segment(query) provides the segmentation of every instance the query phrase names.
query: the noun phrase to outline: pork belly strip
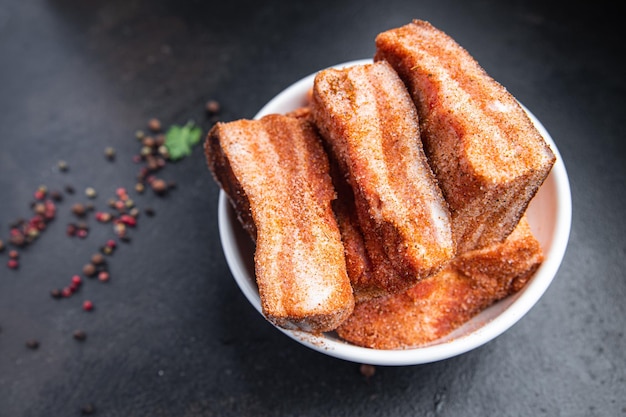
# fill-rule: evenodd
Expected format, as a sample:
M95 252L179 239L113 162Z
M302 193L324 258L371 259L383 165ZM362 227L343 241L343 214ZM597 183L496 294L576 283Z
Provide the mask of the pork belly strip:
M375 60L386 60L396 70L409 89L418 110L424 148L450 209L454 234L459 253L503 241L515 227L555 162L555 156L520 105L508 91L485 72L468 52L447 35L426 22L417 20L407 25L377 35Z
M353 191L342 174L335 160L331 158L331 174L338 198L333 201L333 207L342 237L346 261L346 266L353 290L356 303L377 297L403 291L413 285L414 280L400 279L379 241L371 234L363 234L362 230L357 217Z
M524 217L505 241L479 250L467 252L453 260L447 267L437 274L421 281L403 293L377 298L357 304L352 315L337 329L338 336L356 345L378 349L401 349L422 346L447 335L493 303L520 290L524 286L543 260L543 255L540 245L533 235Z
M403 83L388 64L380 62L341 69L330 69L319 72L314 81L311 114L339 167L353 191L358 223L368 242L377 245L396 270L395 283L388 283L388 289L405 287L436 272L455 255L455 247L452 236L448 209L423 152L415 107Z
M335 195L330 176L328 160L314 127L306 120L278 115L270 115L258 120L241 120L228 123L219 123L209 132L205 145L207 161L214 178L227 193L239 217L256 241L255 260L255 272L264 314L272 322L284 328L296 328L313 332L329 331L337 327L352 311L354 303L350 282L347 275L342 241L331 205Z

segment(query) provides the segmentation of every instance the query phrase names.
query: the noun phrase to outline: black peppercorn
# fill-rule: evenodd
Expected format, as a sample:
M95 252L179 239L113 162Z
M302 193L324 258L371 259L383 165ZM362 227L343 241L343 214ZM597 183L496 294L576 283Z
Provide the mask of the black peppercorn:
M38 349L40 344L39 343L37 340L33 339L26 341L26 347L28 347L30 349L34 350Z
M87 337L86 333L82 330L76 330L73 334L73 338L76 340L80 341L84 341Z

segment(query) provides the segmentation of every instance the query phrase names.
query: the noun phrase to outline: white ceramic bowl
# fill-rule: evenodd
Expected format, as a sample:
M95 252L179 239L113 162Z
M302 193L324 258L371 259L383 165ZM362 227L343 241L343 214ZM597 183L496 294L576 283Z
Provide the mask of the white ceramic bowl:
M571 225L571 199L569 183L565 167L557 148L549 134L536 118L528 111L530 117L556 155L557 160L550 174L529 206L528 213L529 222L535 235L543 247L545 260L532 278L520 292L493 305L447 336L424 347L402 350L381 350L359 347L343 341L332 332L317 336L304 332L277 328L293 339L317 351L338 358L355 362L376 365L410 365L427 363L445 359L461 354L484 344L506 331L525 315L537 302L544 293L555 276L565 253ZM227 262L238 285L251 304L262 314L260 299L255 280L253 260L254 246L251 240L241 227L223 191L219 195L218 219L221 241ZM290 86L270 101L256 114L255 119L273 113L284 113L304 105L307 91L312 85L315 74L311 74ZM333 67L342 67L369 62L372 60L361 60L340 64Z

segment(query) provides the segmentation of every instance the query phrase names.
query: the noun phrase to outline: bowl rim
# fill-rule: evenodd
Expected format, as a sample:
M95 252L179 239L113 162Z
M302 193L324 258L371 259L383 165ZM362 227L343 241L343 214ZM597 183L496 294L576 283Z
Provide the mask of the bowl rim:
M571 228L572 205L569 181L564 162L551 136L542 124L527 108L521 105L551 148L557 159L542 188L548 184L555 188L555 223L551 233L551 243L548 249L544 248L544 261L523 289L513 296L508 297L509 303L499 315L485 322L479 324L467 334L458 336L442 342L435 341L427 346L397 350L381 350L357 346L328 335L314 335L300 330L289 330L274 326L289 337L312 349L336 358L359 363L388 366L398 366L422 364L442 360L465 353L487 343L513 326L537 303L550 285L556 275L565 254ZM258 312L263 315L259 296L254 277L246 270L243 254L238 251L237 237L234 228L241 227L224 191L220 190L218 204L218 225L221 243L228 266L241 291ZM269 113L277 113L276 108L293 109L304 103L304 98L317 72L314 72L289 86L265 104L253 118L258 119ZM331 66L337 68L372 62L371 58L353 61L349 61ZM479 320L481 313L472 320ZM506 299L495 304L504 303Z

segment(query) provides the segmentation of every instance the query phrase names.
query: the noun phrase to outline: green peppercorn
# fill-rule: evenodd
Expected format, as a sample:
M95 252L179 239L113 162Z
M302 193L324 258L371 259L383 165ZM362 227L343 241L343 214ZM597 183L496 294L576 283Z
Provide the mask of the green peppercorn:
M145 157L146 156L150 155L152 153L152 149L151 147L143 146L140 151L141 156Z
M114 148L110 147L106 147L105 150L105 157L109 160L111 161L115 159L115 152Z
M89 198L94 198L98 195L97 194L94 188L90 187L87 187L85 190L85 195Z

